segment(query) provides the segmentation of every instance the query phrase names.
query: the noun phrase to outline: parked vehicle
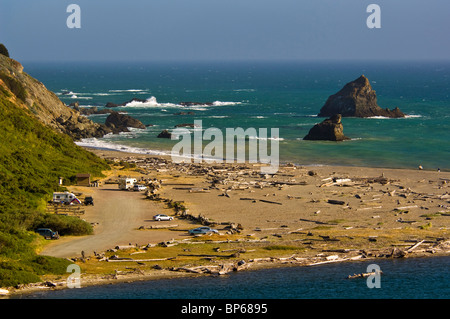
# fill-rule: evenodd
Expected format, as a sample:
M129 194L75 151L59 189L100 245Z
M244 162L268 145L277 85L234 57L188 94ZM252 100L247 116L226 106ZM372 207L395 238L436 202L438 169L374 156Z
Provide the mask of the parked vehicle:
M34 231L39 234L45 238L46 239L59 239L60 236L59 236L58 232L52 230L47 228L39 228Z
M189 230L189 234L193 235L198 234L206 234L211 232L214 233L218 234L218 231L216 229L212 229L212 228L206 226L202 226L194 229Z
M53 203L63 204L70 205L77 204L81 204L81 202L73 193L67 192L54 192L53 195Z
M173 220L173 217L171 216L166 215L162 214L158 214L154 216L153 219L157 221L168 221Z
M147 187L143 185L137 184L136 183L133 187L133 190L136 191L143 191L147 189Z
M84 205L90 205L94 206L94 200L92 196L86 196L84 200Z
M128 190L132 188L137 181L135 178L120 178L119 181L118 185L119 189L124 190Z

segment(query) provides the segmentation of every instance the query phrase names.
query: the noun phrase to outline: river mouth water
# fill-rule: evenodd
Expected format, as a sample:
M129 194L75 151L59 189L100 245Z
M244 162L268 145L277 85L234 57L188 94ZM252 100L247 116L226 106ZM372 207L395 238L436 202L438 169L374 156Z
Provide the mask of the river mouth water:
M244 271L221 277L214 277L206 276L144 281L85 287L80 289L67 289L55 291L45 291L11 296L12 299L243 299L351 299L450 299L450 278L449 274L450 256L437 257L376 260L360 262L347 262L314 266L296 267L282 267L267 269ZM377 264L382 272L379 283L379 288L368 288L368 281L374 281L366 278L346 279L349 275L366 272L370 264Z

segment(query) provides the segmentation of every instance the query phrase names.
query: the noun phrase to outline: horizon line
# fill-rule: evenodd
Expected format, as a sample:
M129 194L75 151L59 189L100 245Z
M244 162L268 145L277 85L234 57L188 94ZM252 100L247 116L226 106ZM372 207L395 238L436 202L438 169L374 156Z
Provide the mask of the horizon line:
M421 59L417 58L405 59L397 59L393 58L389 59L342 59L338 58L334 59L333 58L315 59L241 59L144 59L128 59L130 60L122 59L113 59L109 60L101 59L86 59L78 60L74 59L48 60L19 59L11 58L21 63L106 63L104 64L111 63L450 63L450 58L434 59Z

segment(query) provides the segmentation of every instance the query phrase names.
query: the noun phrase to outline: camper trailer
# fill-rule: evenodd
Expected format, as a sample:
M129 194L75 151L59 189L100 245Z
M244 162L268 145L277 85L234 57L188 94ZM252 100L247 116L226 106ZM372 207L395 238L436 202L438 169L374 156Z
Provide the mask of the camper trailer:
M81 202L73 193L67 192L54 192L53 195L53 203L65 204L68 205L77 204L81 204Z
M119 179L119 189L124 190L128 190L132 188L137 181L135 178L123 178Z

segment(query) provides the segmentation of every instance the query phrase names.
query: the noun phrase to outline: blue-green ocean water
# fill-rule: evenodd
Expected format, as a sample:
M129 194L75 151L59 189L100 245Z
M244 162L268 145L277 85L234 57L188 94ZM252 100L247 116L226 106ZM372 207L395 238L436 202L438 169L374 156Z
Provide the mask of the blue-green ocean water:
M222 277L213 277L207 276L156 280L130 283L86 287L79 289L69 289L57 291L46 291L23 295L15 298L64 299L343 299L450 299L450 284L449 269L450 257L443 257L396 259L330 264L314 266L280 268L259 270L251 270L235 273ZM347 279L348 275L366 272L369 264L377 264L382 273L377 287L369 288L367 284L367 279ZM370 283L375 284L375 279L369 279Z
M136 98L148 100L144 103L134 103L116 109L139 119L145 124L154 124L144 130L133 130L129 133L82 141L86 145L133 151L160 151L168 153L176 141L155 138L164 129L173 129L176 124L191 123L195 120L202 120L203 128L216 127L225 132L225 128L273 128L279 128L279 146L280 160L305 165L326 164L404 168L417 168L420 164L426 169L450 170L450 63L377 62L369 63L340 63L336 62L306 63L283 62L277 63L247 62L209 63L120 63L48 64L24 63L25 71L41 81L67 104L77 101L83 106L97 106L101 109L107 102L121 103ZM341 89L347 83L357 78L362 74L366 75L377 93L379 105L384 108L398 107L409 116L402 119L370 118L343 118L344 132L352 140L343 142L307 141L302 140L313 125L324 119L316 116L328 97ZM98 122L104 122L106 115L95 115L90 118ZM188 107L179 104L188 101L200 102L200 104ZM174 115L174 113L190 111L196 115ZM206 102L216 102L211 106L200 105Z

